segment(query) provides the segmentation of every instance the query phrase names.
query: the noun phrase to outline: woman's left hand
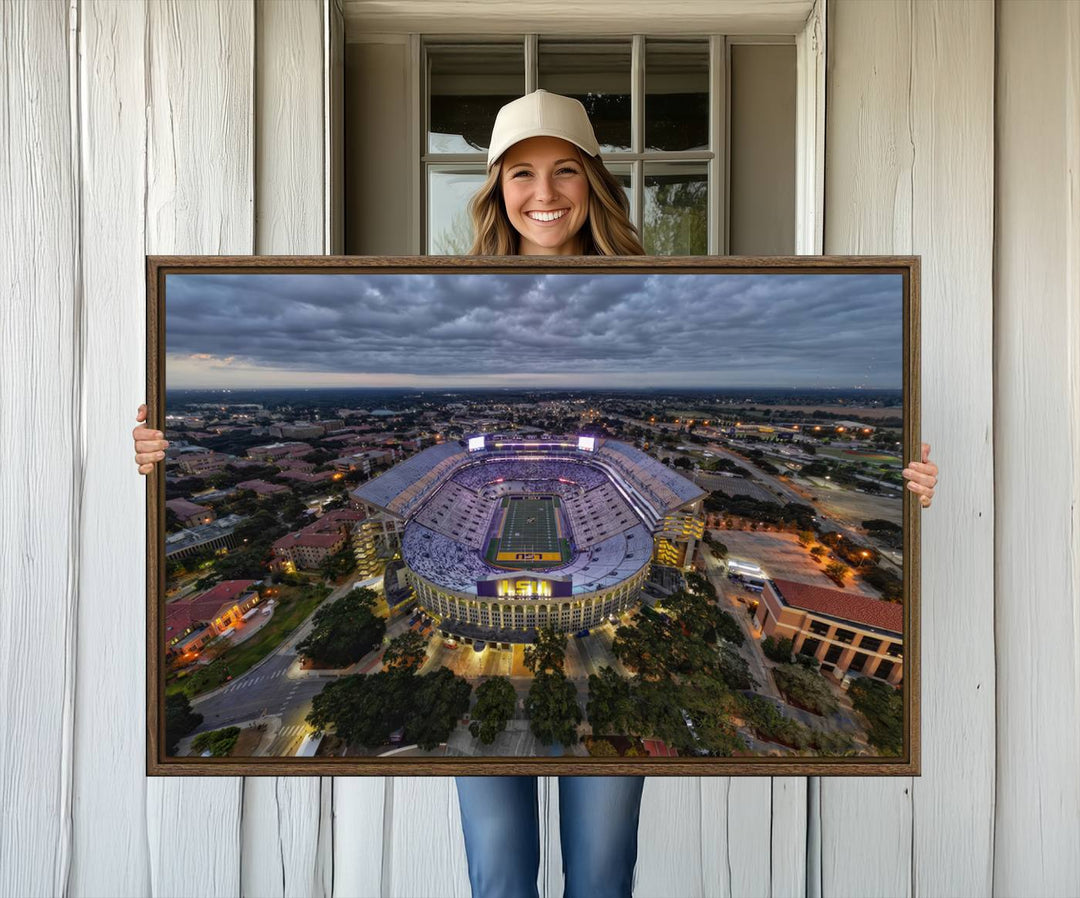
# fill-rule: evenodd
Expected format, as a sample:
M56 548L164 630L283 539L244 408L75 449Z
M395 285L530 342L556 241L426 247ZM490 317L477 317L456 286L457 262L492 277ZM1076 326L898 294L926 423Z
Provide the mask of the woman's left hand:
M916 493L919 497L921 506L925 508L931 505L937 481L938 466L929 460L930 445L926 443L921 443L921 462L912 462L902 471L902 476L908 480L906 485L908 489Z

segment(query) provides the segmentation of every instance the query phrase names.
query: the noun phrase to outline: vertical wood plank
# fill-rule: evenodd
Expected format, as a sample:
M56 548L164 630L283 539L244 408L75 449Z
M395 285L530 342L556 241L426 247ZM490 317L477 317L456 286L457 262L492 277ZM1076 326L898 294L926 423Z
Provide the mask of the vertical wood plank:
M769 894L775 898L803 898L808 894L807 873L809 780L804 777L776 777L771 780L771 801L770 864L771 890Z
M675 894L683 898L700 898L714 894L703 880L702 853L705 846L707 826L702 816L723 813L723 807L705 807L702 786L707 780L695 777L652 776L646 778L642 796L638 835L638 855L634 894L638 898L666 898Z
M393 810L387 802L388 784L393 778L365 776L333 778L333 898L381 898L388 893L383 887L384 856L388 853L385 844L385 821Z
M907 2L864 3L836 0L829 5L826 177L825 253L902 254L912 253L912 170L914 153L910 119L911 11ZM820 778L821 895L862 897L911 894L911 778L860 777L851 779Z
M253 206L253 136L254 15L251 0L217 4L161 1L149 5L147 35L150 57L150 82L146 202L147 252L154 254L179 253L248 254L254 249ZM235 896L241 893L241 828L244 780L238 777L157 777L148 779L148 827L153 895ZM162 413L148 396L152 422Z
M0 894L30 896L58 894L64 891L71 845L69 821L77 606L78 536L83 459L80 380L77 171L73 171L74 123L71 117L69 4L56 2L6 4L0 16L0 77L4 109L0 119L0 168L4 199L0 206L0 438L0 494L9 510L0 520L0 719L8 733L0 742Z
M79 6L82 257L84 351L82 361L84 419L97 424L86 431L79 593L79 646L76 671L75 774L72 819L74 846L69 895L139 898L150 893L150 871L145 822L146 801L145 748L146 669L143 652L146 591L144 527L146 481L134 468L130 436L135 410L145 396L144 251L144 210L146 126L146 4L97 0Z
M913 812L912 876L914 894L960 897L991 894L995 759L994 558L993 335L994 160L994 5L973 0L942 2L912 4L912 142L914 146L912 251L922 256L922 430L942 473L941 492L922 519L922 776L912 780ZM963 384L963 401L957 403L956 384Z
M344 254L344 219L345 197L344 164L344 71L345 23L340 0L322 0L324 9L323 16L325 122L323 127L326 172L324 210L325 251L331 254Z
M831 4L830 73L826 237L826 252L911 253L922 255L922 434L944 474L934 509L923 516L922 575L922 777L918 779L821 780L822 893L842 895L914 894L981 895L990 892L990 820L994 801L993 614L993 449L990 438L993 413L991 271L993 240L993 5L977 3L902 3L865 5L843 1ZM963 384L964 403L954 402L956 384Z
M317 254L324 251L324 184L326 179L324 146L323 11L321 0L264 0L255 6L255 104L254 121L255 185L254 249L257 254ZM263 898L291 896L324 896L333 871L324 867L333 857L319 851L324 791L319 777L247 777L244 790L241 880L243 894Z
M684 853L675 860L690 861L695 869L700 868L701 894L707 897L767 896L774 894L772 829L775 821L773 802L773 780L763 777L711 777L698 779L701 785L701 845L697 862ZM795 844L783 848L794 856L800 855L801 845Z
M256 8L255 211L255 247L257 254L319 254L327 251L324 230L324 185L326 178L323 42L323 0L260 0Z
M1080 366L1080 11L1074 3L998 3L997 156L996 357L997 413L995 423L997 530L996 538L998 689L998 761L994 840L994 894L1074 895L1080 882L1080 727Z
M392 797L384 838L384 864L382 894L388 898L470 898L470 890L458 799L454 778L445 777L388 777L392 787Z

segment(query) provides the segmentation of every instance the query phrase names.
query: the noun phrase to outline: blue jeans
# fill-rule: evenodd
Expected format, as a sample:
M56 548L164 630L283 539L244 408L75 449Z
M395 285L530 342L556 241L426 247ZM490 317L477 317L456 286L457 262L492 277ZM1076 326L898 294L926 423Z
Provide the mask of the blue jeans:
M637 833L644 776L559 776L559 810L565 898L631 898L633 875L637 854ZM539 814L536 776L458 776L456 780L473 898L538 898L539 844Z

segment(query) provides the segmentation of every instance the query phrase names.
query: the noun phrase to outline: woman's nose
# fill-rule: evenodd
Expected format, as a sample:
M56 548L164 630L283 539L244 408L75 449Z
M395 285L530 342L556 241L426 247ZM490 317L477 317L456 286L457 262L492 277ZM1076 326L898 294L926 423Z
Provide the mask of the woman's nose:
M542 175L537 177L535 184L536 199L541 200L549 200L557 197L557 190L552 177Z

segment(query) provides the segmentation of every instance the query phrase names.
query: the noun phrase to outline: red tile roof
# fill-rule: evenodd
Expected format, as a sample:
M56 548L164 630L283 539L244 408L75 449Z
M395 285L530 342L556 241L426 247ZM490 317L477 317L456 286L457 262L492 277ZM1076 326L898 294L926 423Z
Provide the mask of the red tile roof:
M652 757L677 757L678 753L677 749L669 746L661 740L657 739L643 739L643 746L647 754Z
M195 622L212 620L222 608L236 602L256 585L256 580L228 580L220 583L203 593L190 596L168 604L166 608L166 637L167 641L184 632Z
M308 532L303 530L287 534L272 544L272 548L276 549L280 548L285 549L299 547L322 548L332 548L338 543L343 541L343 536L337 531L328 533Z
M260 479L255 479L238 483L237 487L241 489L251 490L259 494L270 494L282 492L290 492L289 488L283 485L269 483Z
M890 631L899 634L903 632L903 605L872 598L859 594L811 585L788 580L773 579L772 582L785 604L811 612L816 612L871 627Z
M191 517L205 514L211 511L210 507L194 503L185 498L176 498L165 501L166 507L170 509L176 513L178 517L185 520Z

